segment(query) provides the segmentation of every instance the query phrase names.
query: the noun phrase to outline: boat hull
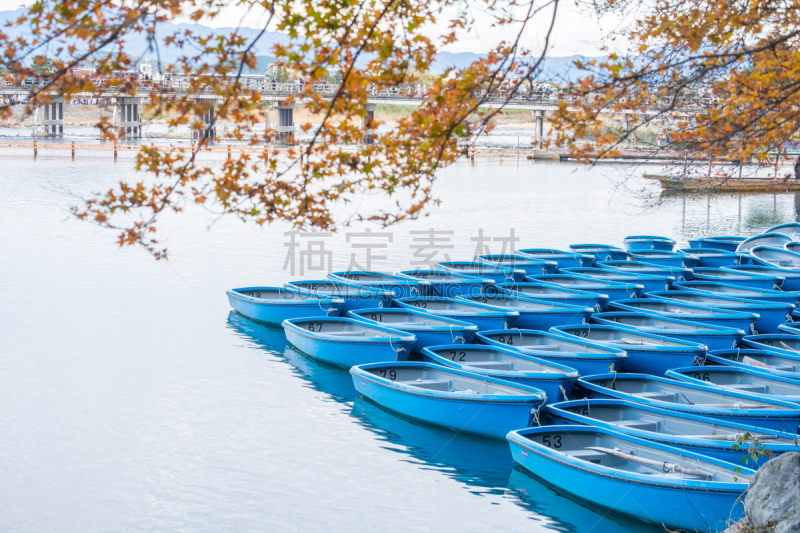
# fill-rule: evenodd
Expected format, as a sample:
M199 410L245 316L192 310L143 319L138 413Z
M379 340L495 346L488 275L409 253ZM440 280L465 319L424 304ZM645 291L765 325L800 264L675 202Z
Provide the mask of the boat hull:
M305 354L327 363L347 368L362 364L381 362L390 362L407 359L412 349L414 342L362 342L340 339L327 339L306 335L293 328L283 327L287 338L292 345Z
M331 300L311 300L305 303L301 300L297 301L264 300L260 302L256 299L240 295L233 291L228 291L227 294L230 305L236 312L254 321L275 325L280 325L286 319L309 317L321 317L338 316L342 302L335 302Z
M388 386L372 378L364 372L358 372L358 367L351 370L353 382L358 393L384 408L404 416L457 431L463 431L503 440L511 429L529 426L533 418L532 410L538 411L543 403L542 399L512 402L483 401L466 398L443 397L411 392Z
M525 468L544 480L579 498L644 520L694 531L716 531L726 528L728 519L738 520L743 514L743 506L735 504L743 494L743 490L710 490L704 487L672 486L656 483L645 483L641 481L598 471L562 460L554 453L549 453L540 447L528 444L512 432L508 437L513 458Z

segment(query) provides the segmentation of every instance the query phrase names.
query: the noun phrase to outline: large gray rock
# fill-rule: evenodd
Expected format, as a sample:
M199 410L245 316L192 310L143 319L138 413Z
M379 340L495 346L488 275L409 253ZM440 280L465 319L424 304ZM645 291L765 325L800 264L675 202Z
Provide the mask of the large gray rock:
M781 522L774 528L773 533L800 533L800 520L785 520Z
M769 461L761 467L751 481L745 501L745 509L753 527L758 528L774 527L776 532L788 533L797 531L800 523L800 452L790 452Z

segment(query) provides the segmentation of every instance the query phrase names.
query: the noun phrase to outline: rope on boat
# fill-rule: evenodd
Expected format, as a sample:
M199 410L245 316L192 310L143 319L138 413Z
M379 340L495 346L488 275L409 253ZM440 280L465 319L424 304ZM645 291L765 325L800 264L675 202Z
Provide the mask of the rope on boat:
M591 446L586 448L590 450L597 451L622 458L631 461L638 462L661 468L664 473L676 472L699 477L703 477L707 479L713 479L714 474L707 472L683 467L677 464L672 464L665 461L661 462L636 456L622 452L618 449L611 449L600 447Z
M318 307L327 314L328 314L332 311L338 311L338 308L332 307L326 308L328 309L322 308L322 304L321 306L323 300L318 300Z
M564 401L568 401L568 396L564 387L562 386L564 385L559 385L559 389L563 396L564 400Z
M541 427L541 423L539 417L539 413L540 409L536 407L531 408L531 413L533 416L533 422L535 422L537 426Z
M707 351L702 357L701 359L701 356L695 356L692 363L692 366L705 366L707 359L708 353L707 355Z
M390 335L389 339L390 347L397 355L395 356L398 357L400 352L405 351L406 351L406 348L405 347L401 347L397 349L396 349L393 347L392 338Z

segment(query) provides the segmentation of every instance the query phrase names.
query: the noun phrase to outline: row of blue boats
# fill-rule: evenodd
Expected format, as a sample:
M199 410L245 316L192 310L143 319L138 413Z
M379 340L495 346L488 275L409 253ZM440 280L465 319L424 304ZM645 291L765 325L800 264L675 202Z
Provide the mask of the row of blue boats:
M575 244L565 251L530 247L511 254L478 256L471 261L439 263L434 269L389 273L354 271L332 273L327 279L289 282L282 287L245 287L227 292L232 309L253 321L282 325L288 341L304 355L349 369L356 389L363 397L396 414L461 432L508 440L514 460L542 480L574 496L658 524L694 530L718 530L742 516L741 498L757 468L772 456L800 448L800 224L786 224L753 237L722 236L689 240L689 247L674 251L675 241L661 236L630 236L622 248L601 244Z

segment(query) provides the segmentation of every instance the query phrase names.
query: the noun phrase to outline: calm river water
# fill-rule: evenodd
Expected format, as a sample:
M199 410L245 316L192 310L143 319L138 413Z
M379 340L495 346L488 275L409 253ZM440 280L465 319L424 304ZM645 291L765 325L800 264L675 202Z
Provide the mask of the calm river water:
M506 443L451 433L401 419L356 396L347 371L321 366L286 348L283 331L254 324L230 312L224 291L233 287L279 284L298 277L315 278L354 262L363 266L370 252L374 269L400 270L430 258L430 228L441 246L435 259L470 259L479 243L497 253L513 228L518 247L562 247L575 242L619 243L628 234L665 234L679 239L707 234L754 234L774 224L797 220L798 202L793 194L644 201L613 186L622 170L604 166L587 169L566 164L487 160L459 164L442 171L436 187L442 203L429 217L388 230L356 224L336 235L293 236L284 224L262 228L195 208L160 225L171 260L158 262L139 249L117 248L114 233L70 218L68 210L80 197L134 177L130 154L113 163L109 153L33 157L4 150L0 178L0 531L244 531L289 530L485 531L489 530L602 532L647 531L649 527L573 501L536 481L513 463ZM652 191L652 185L642 180L628 184L631 191ZM343 217L359 206L343 208Z

